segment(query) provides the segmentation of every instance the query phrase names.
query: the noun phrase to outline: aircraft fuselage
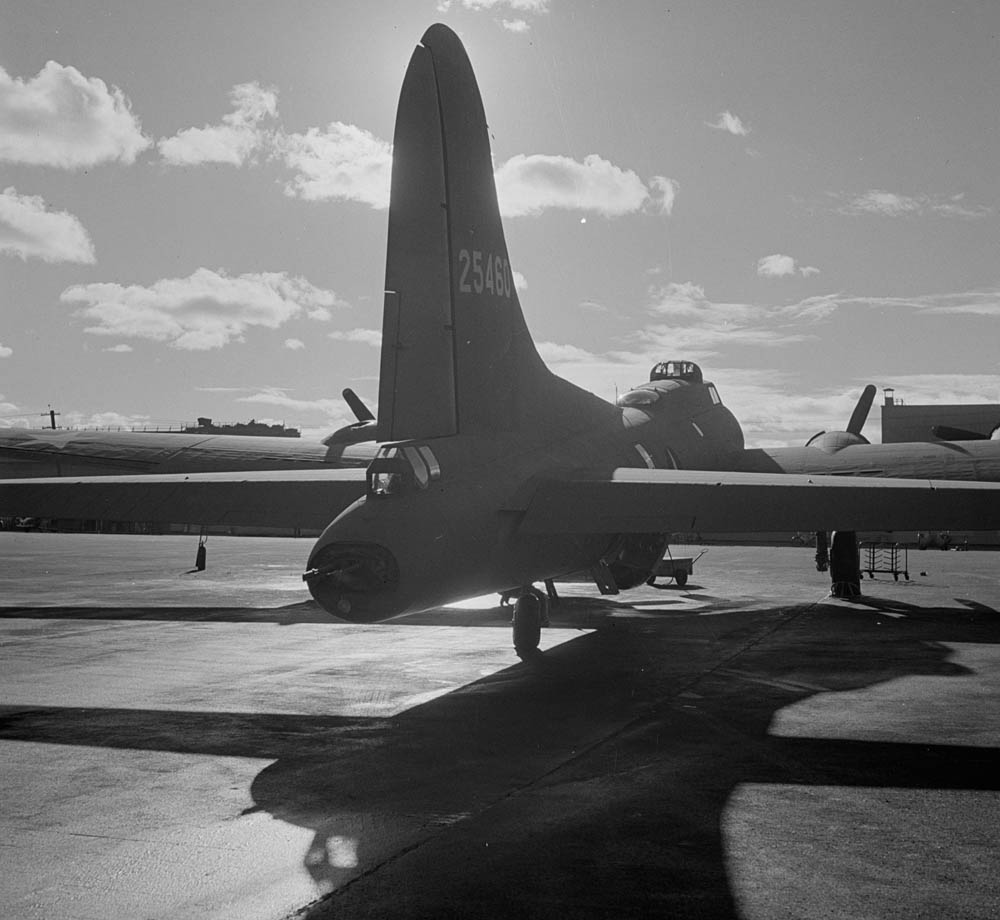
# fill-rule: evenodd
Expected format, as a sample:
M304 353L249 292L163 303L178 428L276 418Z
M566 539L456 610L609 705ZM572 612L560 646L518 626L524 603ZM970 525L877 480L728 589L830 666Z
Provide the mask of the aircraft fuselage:
M599 430L591 427L565 439L527 441L519 431L498 437L459 436L386 444L370 470L368 494L341 514L322 534L309 559L307 581L314 596L326 609L350 620L372 621L444 603L460 597L514 588L556 575L586 569L619 550L620 538L602 534L566 534L531 536L517 531L538 480L554 474L634 468L730 469L743 450L743 433L735 417L722 403L713 384L662 379L642 385L619 400L619 411L606 415ZM385 527L386 515L392 513L391 534Z

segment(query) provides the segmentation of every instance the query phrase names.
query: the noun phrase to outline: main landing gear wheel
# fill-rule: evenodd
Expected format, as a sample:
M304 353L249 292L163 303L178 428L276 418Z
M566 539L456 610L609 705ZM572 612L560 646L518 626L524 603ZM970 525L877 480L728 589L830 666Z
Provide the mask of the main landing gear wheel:
M515 603L512 620L512 632L514 649L519 658L525 659L538 653L541 633L541 604L539 600L534 594L527 593L519 597Z
M685 571L679 571L674 574L675 581L678 586L683 587L687 584L688 580L688 573Z

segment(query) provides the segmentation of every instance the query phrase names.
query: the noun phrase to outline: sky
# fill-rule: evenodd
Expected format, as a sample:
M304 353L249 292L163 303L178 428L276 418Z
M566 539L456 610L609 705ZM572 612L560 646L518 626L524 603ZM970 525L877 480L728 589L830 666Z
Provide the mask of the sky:
M1000 5L990 0L948 3L913 0L664 3L563 0L328 0L324 2L0 0L0 426L41 426L50 405L63 425L176 425L197 419L280 421L319 437L354 419L338 394L347 385L376 408L391 141L399 89L411 51L431 22L445 22L462 37L477 75L486 110L509 251L526 319L543 356L556 372L607 399L647 379L650 366L669 357L696 360L741 422L749 445L800 444L818 430L843 428L865 383L891 388L906 404L1000 401ZM879 440L877 406L864 433Z

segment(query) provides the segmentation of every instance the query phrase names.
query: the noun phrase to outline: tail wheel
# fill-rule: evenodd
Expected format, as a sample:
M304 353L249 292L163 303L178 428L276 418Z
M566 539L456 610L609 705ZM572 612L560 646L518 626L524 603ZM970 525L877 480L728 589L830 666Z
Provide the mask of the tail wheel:
M512 623L513 647L519 657L525 658L537 651L540 642L541 628L541 605L539 599L532 594L524 594L515 602Z

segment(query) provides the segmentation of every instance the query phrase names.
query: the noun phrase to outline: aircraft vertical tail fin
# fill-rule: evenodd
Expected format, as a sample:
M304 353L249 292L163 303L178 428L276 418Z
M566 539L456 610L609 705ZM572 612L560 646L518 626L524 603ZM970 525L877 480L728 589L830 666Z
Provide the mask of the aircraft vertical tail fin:
M542 362L528 332L516 291L497 201L486 121L479 90L467 54L456 34L441 24L428 29L412 56L402 88L395 126L380 377L378 440L524 431L610 405L551 374Z

